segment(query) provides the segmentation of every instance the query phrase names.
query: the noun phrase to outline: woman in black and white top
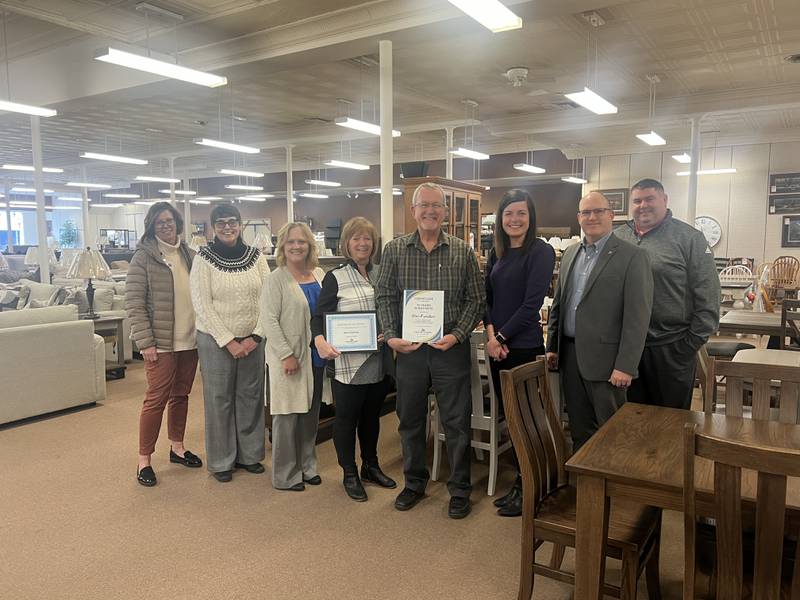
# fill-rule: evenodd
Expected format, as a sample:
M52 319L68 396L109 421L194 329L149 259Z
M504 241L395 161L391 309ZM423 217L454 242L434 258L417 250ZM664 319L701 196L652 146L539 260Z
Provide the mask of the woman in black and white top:
M370 352L341 353L327 342L324 333L324 314L328 312L355 311L375 311L374 289L371 281L376 275L371 260L377 247L377 232L373 224L363 217L353 217L342 229L341 252L349 261L326 274L311 326L314 343L321 357L335 361L335 377L331 385L336 408L333 438L339 464L344 472L343 485L349 497L357 501L367 501L367 495L361 481L373 483L386 488L395 488L397 483L383 473L378 463L377 448L380 425L380 412L387 390L381 350ZM355 459L355 444L356 434L359 440L362 462L360 480ZM378 342L382 343L382 336L378 335Z

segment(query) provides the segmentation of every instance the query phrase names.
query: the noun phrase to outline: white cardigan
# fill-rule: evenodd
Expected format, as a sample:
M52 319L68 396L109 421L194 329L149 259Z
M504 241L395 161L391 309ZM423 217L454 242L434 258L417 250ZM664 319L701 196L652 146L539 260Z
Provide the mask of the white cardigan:
M283 414L306 413L311 407L313 388L312 356L310 346L312 339L310 325L311 316L308 301L298 283L285 267L279 267L267 276L262 301L262 316L266 337L266 359L269 370L270 400L270 414ZM285 375L281 361L292 355L297 358L301 369L293 375ZM322 402L331 404L330 381L324 377ZM315 279L321 284L324 274L323 269L317 268L313 272Z

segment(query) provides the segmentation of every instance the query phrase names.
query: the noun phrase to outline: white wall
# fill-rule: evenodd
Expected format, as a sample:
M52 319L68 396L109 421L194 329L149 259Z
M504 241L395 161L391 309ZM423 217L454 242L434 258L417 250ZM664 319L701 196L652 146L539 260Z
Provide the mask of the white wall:
M781 231L782 215L768 215L768 186L770 173L800 172L800 142L731 146L703 149L700 168L736 167L735 174L699 176L696 216L706 215L714 217L722 226L722 238L714 250L716 256L738 257L743 256L755 258L756 262L772 260L781 255L792 255L800 258L800 248L781 248ZM585 192L595 189L628 188L642 178L651 177L662 181L670 199L670 205L676 217L685 220L687 212L688 192L688 177L677 177L676 172L688 170L688 165L681 165L670 157L678 152L644 152L639 154L590 157L586 158L586 177L590 182L584 186Z
M149 207L140 205L131 204L118 208L95 208L90 205L89 216L89 240L93 245L98 238L100 229L124 229L135 231L137 241L144 231L144 217Z

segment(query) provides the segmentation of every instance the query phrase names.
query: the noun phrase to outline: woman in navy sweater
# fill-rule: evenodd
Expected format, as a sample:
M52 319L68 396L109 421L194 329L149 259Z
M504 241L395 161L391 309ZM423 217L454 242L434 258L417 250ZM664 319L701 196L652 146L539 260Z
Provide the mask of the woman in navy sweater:
M554 249L536 236L536 216L534 202L525 190L512 189L503 196L497 209L495 227L495 246L489 259L486 272L487 312L484 320L488 337L486 352L489 357L495 392L503 411L499 372L536 360L536 355L544 355L545 351L539 312L551 280L555 261ZM494 502L500 516L520 516L522 509L521 480L517 458L514 454L517 475L514 485L508 493Z

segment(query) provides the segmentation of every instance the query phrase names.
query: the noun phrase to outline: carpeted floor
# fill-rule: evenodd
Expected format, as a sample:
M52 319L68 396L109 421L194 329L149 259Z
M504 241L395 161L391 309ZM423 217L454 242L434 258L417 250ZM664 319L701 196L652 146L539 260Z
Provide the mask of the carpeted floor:
M231 484L219 484L204 471L169 464L165 427L153 463L160 483L154 488L144 488L135 481L138 413L144 385L142 363L134 362L124 380L108 382L108 399L100 406L0 429L0 600L113 599L381 599L410 598L515 599L518 569L520 520L498 518L486 492L487 465L474 463L473 514L460 522L446 518L448 496L444 482L430 482L427 498L411 512L401 513L392 508L396 491L368 487L369 502L357 504L344 495L331 441L318 446L323 484L300 493L278 492L271 488L269 470L260 476L237 471ZM662 553L662 590L664 599L679 599L682 573L682 527L679 514L665 513ZM402 482L402 474L396 416L383 417L380 455L385 471ZM190 406L186 446L204 457L201 383L198 375ZM538 577L533 598L571 599L571 586ZM503 493L511 478L507 467L497 488ZM616 576L616 565L609 561L609 578ZM639 598L647 598L643 579L639 587ZM568 551L565 567L572 568L572 553ZM547 545L539 553L545 559L551 551Z

